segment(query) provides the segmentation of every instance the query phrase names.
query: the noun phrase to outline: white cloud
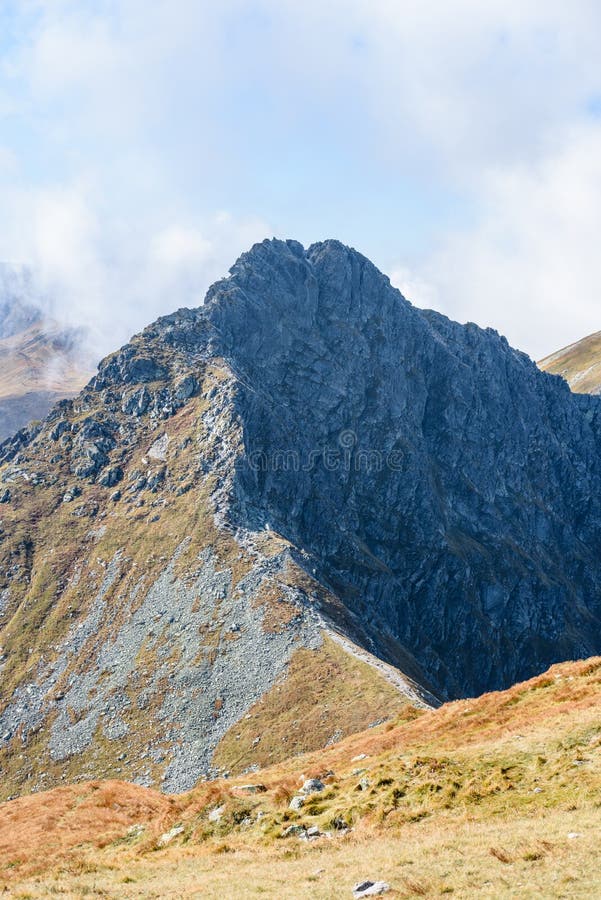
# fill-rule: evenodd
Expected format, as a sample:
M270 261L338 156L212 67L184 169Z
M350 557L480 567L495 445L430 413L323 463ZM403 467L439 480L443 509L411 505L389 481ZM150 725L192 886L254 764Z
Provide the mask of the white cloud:
M197 226L175 222L155 232L153 222L137 221L134 234L129 233L130 222L118 223L104 210L97 186L91 181L81 180L64 187L30 192L15 190L10 195L9 219L14 226L10 238L1 242L2 257L31 267L31 299L37 300L48 314L71 326L80 326L88 330L90 354L96 358L113 349L158 316L181 306L199 306L211 282L224 275L240 253L270 233L269 225L258 218L233 216L223 211L205 218Z
M562 149L538 162L507 167L485 174L480 187L481 216L475 227L448 235L424 268L436 289L439 307L456 318L492 325L505 333L511 342L539 358L601 328L601 259L598 236L601 232L601 128L591 127L572 134Z
M179 305L198 303L211 279L222 274L243 248L273 232L310 241L323 238L324 217L346 229L350 208L359 231L348 239L380 261L397 259L393 277L411 300L503 330L511 340L538 356L601 326L596 292L600 271L594 245L601 199L599 123L586 109L601 97L598 51L601 9L596 0L548 0L388 0L305 1L183 0L96 2L85 0L30 0L23 4L22 40L0 61L0 112L5 150L0 151L0 258L31 260L45 292L65 317L92 327L104 351L155 316ZM368 233L361 214L367 188L340 174L355 154L367 181L377 171L397 194L399 220L421 217L420 195L456 197L459 213L436 220L438 206L432 202L428 235L433 245L407 249L395 241L390 218L379 233ZM263 200L259 186L269 182L274 158L284 201ZM403 179L416 185L415 196L403 206ZM285 203L287 184L305 167L304 177Z
M206 261L212 249L211 242L204 237L200 231L177 225L173 225L164 229L154 237L151 247L152 253L159 262L168 265L193 265Z
M415 271L405 266L399 266L389 273L390 280L393 286L399 289L404 296L414 304L422 308L436 308L440 307L440 302L437 289L433 283L427 281L419 274Z

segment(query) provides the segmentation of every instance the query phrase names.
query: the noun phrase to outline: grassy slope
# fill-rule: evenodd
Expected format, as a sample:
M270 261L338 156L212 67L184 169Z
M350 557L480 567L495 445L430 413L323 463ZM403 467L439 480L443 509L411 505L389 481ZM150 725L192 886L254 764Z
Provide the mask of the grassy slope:
M580 393L593 393L597 394L601 392L601 332L597 332L541 360L538 365L544 371L564 377L568 382L573 391Z
M548 673L510 690L456 703L352 736L327 750L291 759L249 778L209 783L184 796L165 798L155 792L116 782L92 783L23 798L0 807L0 857L6 886L15 897L224 897L328 898L349 895L353 882L367 877L387 879L394 889L388 896L525 897L592 897L601 894L598 835L601 824L601 658L553 667ZM321 774L327 788L297 813L288 810L289 799L304 777ZM315 824L334 835L309 843L280 836L289 823ZM176 824L184 829L167 847L160 847L160 835ZM241 786L250 780L265 785L265 792L250 793ZM333 821L346 821L354 829L341 838ZM217 806L223 807L221 822L210 822L207 814ZM139 834L126 831L136 822L144 828Z

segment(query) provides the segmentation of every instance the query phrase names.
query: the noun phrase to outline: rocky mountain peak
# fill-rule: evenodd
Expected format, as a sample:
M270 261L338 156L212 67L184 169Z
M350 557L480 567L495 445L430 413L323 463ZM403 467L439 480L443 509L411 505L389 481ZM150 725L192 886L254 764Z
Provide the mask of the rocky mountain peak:
M3 689L0 708L1 761L9 784L21 785L41 771L54 780L121 770L129 777L178 791L221 769L260 766L369 724L383 714L506 686L566 658L590 655L601 650L600 400L571 394L563 379L546 375L496 333L414 308L365 257L333 240L304 248L293 240L255 244L208 293L203 306L162 317L101 363L98 373L77 397L57 405L42 425L21 432L1 446L0 601Z

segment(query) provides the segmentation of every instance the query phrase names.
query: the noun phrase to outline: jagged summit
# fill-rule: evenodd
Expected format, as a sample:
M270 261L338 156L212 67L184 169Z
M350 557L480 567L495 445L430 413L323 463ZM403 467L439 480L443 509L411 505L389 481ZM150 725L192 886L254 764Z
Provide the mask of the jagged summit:
M597 398L572 395L562 379L546 375L494 331L459 325L434 312L415 309L365 257L333 240L303 248L298 242L272 240L253 246L208 293L204 306L162 317L101 363L98 373L76 399L59 404L44 422L1 445L0 599L2 660L1 759L8 786L54 780L114 773L179 791L224 767L238 771L318 746L400 709L509 685L561 660L601 650L600 404Z

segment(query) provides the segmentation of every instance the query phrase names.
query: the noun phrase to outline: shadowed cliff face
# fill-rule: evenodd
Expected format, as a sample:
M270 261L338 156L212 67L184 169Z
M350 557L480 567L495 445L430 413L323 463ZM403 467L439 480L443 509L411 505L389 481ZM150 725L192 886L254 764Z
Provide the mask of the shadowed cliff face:
M441 692L453 697L503 687L560 659L589 655L601 648L599 551L601 547L599 403L595 398L573 396L562 380L544 375L494 331L458 325L437 314L415 310L364 257L333 241L313 246L305 253L297 243L266 242L241 258L228 278L209 293L207 314L217 332L213 342L239 378L236 406L244 427L245 455L238 461L235 518L255 528L268 524L310 555L310 565L376 635L389 632L406 646Z

